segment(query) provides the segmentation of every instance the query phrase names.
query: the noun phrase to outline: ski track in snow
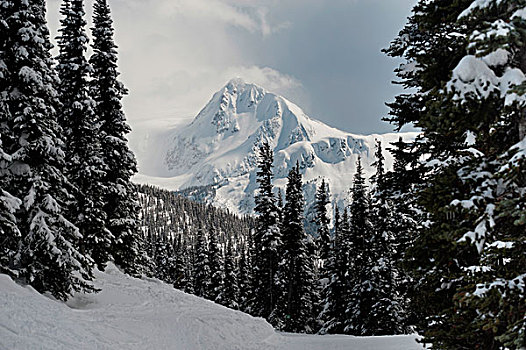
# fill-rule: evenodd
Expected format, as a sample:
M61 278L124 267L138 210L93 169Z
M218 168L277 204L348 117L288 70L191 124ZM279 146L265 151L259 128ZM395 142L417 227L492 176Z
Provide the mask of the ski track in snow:
M324 350L423 349L415 341L415 336L367 337L303 335L276 333L265 320L223 307L206 300L181 292L155 279L138 279L122 274L114 265L109 265L105 273L96 272L96 286L102 290L97 294L78 294L65 304L39 294L30 287L23 287L16 284L6 275L0 275L0 350L63 349L88 349L93 350L118 349L231 350Z

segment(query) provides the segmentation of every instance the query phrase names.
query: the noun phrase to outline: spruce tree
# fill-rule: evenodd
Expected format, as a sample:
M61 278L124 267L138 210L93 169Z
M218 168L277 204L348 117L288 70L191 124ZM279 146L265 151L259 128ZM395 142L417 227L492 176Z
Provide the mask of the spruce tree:
M284 206L283 197L283 193L281 188L278 188L277 191L278 195L277 196L277 206L279 217L279 222L282 222L283 220L283 210Z
M126 121L121 102L122 97L127 94L127 90L118 79L116 46L113 37L114 33L110 10L107 0L96 0L93 5L93 54L89 61L93 69L91 73L90 91L95 104L94 109L100 123L98 132L101 144L101 156L107 168L102 180L106 189L103 194L104 204L104 211L106 215L106 226L114 238L111 244L111 250L116 263L127 272L135 274L141 272L140 260L142 242L138 229L138 212L137 191L130 179L137 171L137 166L135 158L128 146L126 136L131 130Z
M175 259L173 246L169 238L162 236L157 238L155 245L155 258L154 258L156 269L155 273L155 277L167 283L172 284L174 283L176 272Z
M314 222L317 228L316 251L313 255L315 260L314 265L314 270L316 282L316 300L313 300L314 313L319 316L322 311L324 306L325 293L324 289L328 286L330 275L329 267L330 263L331 252L333 241L329 229L330 220L327 209L327 206L330 202L329 184L323 179L316 193L315 201L315 217ZM317 317L317 324L315 327L317 332L323 325L323 321Z
M361 158L358 158L356 170L353 181L353 185L351 192L352 201L349 207L350 215L350 219L349 223L350 227L349 239L343 243L348 254L347 265L347 278L346 282L348 290L348 294L346 294L346 317L344 323L344 333L354 335L366 335L370 331L365 327L367 315L371 310L373 300L370 280L369 269L372 263L371 245L368 241L371 235L372 227L370 220L370 206L368 193L361 163Z
M524 323L525 298L523 285L526 268L524 253L525 211L523 142L525 134L524 89L526 22L524 15L526 1L466 1L419 1L406 27L386 52L392 56L403 57L406 61L397 73L403 84L416 92L399 96L391 106L392 120L400 127L409 121L422 129L424 140L419 146L419 152L426 155L424 179L427 185L416 190L418 202L425 216L425 222L405 257L419 292L412 297L414 309L423 312L416 328L434 348L520 348L525 346Z
M372 178L370 219L372 227L366 240L368 242L366 252L369 256L366 268L369 274L369 293L368 293L370 309L362 318L363 322L363 335L379 335L402 334L408 331L404 313L402 300L398 293L399 291L396 285L397 270L393 260L394 238L391 229L396 223L396 219L392 210L393 206L386 194L386 176L384 166L384 158L380 141L377 141L374 164L376 171Z
M321 334L342 334L344 330L344 323L348 290L346 282L348 271L348 254L349 224L348 211L345 207L341 216L340 215L338 205L336 206L335 213L334 240L333 246L330 254L327 268L329 279L328 285L323 291L322 311L319 318L323 324L319 332Z
M181 233L178 237L176 246L174 254L175 254L174 260L175 268L173 280L173 284L176 289L184 290L185 284L185 279L186 263L188 259L188 250L183 239L182 235Z
M21 236L16 220L15 213L20 208L21 200L13 196L5 190L9 184L11 177L9 166L12 161L12 157L3 150L2 139L11 134L8 128L8 122L11 118L9 112L7 78L10 74L6 62L8 51L8 45L10 45L10 36L4 35L0 40L0 273L8 273L13 276L17 276L18 272L14 270L15 266L15 257L18 252L18 247ZM13 9L7 4L0 5L0 32L5 33L9 31L8 19Z
M13 196L4 190L8 182L9 177L8 166L12 158L3 151L0 137L0 273L5 273L15 277L19 276L15 264L15 258L19 250L19 243L21 238L21 234L18 228L15 214L19 209L21 204L21 200ZM3 117L8 116L3 114Z
M416 189L422 186L422 167L418 163L419 156L414 145L407 143L400 137L398 141L393 143L389 150L394 159L393 169L385 174L385 184L382 195L389 204L390 215L391 219L388 224L388 231L391 238L392 255L394 278L394 285L403 314L401 323L405 329L414 324L419 317L419 310L410 307L411 298L418 293L413 279L407 268L407 264L412 258L405 253L412 247L415 238L418 233L423 221L424 216L418 205L415 194Z
M59 82L53 69L50 54L51 45L45 18L45 2L35 0L15 4L11 2L2 2L2 26L8 28L8 39L2 39L1 59L3 63L1 86L1 116L3 128L7 127L9 132L2 135L4 151L12 156L7 165L10 175L6 187L7 191L23 202L16 214L17 226L22 236L19 242L17 257L11 264L19 273L19 277L41 292L49 292L59 299L65 300L75 291L91 291L91 262L79 252L79 231L65 216L65 202L69 197L68 191L70 187L63 174L65 161L62 130L58 124L56 110L58 106L56 87Z
M195 252L194 273L194 282L193 287L195 295L205 298L209 298L211 289L211 270L209 257L210 255L206 235L203 228L199 228L197 232Z
M281 227L283 245L277 278L281 293L274 314L276 327L287 332L312 332L313 318L313 301L316 287L313 270L313 257L309 255L307 244L308 238L303 226L304 216L304 203L302 178L298 164L289 171L283 214L283 220Z
M329 228L330 220L327 210L327 206L330 202L330 195L328 182L327 184L324 178L316 194L316 201L315 205L316 213L315 222L317 226L318 243L319 251L320 251L319 256L323 264L328 260L331 248L331 240ZM320 275L321 279L326 277L324 271Z
M81 249L91 256L99 267L104 268L105 264L111 257L110 250L115 238L106 226L107 216L104 210L104 195L108 189L103 183L107 168L102 155L100 137L100 120L96 113L96 105L91 96L89 89L88 78L93 69L84 56L87 49L88 38L85 32L84 5L83 0L63 0L61 8L61 22L60 35L57 39L59 44L58 71L61 80L59 93L61 105L60 112L60 122L65 134L66 143L67 177L73 185L73 191L74 201L70 201L69 210L73 223L79 227L82 238L82 244Z
M224 262L223 255L218 243L217 233L215 229L211 228L209 231L209 250L210 276L210 289L207 298L215 302L224 287L223 281L224 277Z
M181 284L184 285L184 292L191 294L195 294L196 288L195 289L196 275L196 260L197 262L196 255L196 244L189 240L185 242L185 247L187 247L185 263L186 268L184 274L184 279Z
M239 301L240 293L238 281L238 275L236 271L236 262L235 253L232 246L232 241L228 241L226 248L223 271L224 271L224 281L223 286L217 299L218 303L223 305L232 309L239 309Z
M256 182L257 181L259 188L255 197L255 211L257 215L257 226L254 233L254 277L253 300L251 307L253 315L262 317L269 319L271 314L275 308L278 296L276 282L276 275L280 259L279 255L279 251L281 244L281 233L279 227L279 213L274 196L272 180L273 152L268 143L264 143L259 147L257 163L258 167Z
M251 314L254 300L253 296L254 292L254 260L254 250L252 240L252 233L249 231L247 239L243 242L246 243L240 247L239 272L238 280L240 293L239 300L240 298L240 309L244 312Z

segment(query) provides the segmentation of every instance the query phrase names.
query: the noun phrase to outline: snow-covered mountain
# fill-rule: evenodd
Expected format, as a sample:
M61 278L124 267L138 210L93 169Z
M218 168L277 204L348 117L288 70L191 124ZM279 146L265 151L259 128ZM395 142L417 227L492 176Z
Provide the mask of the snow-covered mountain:
M131 143L138 155L141 175L137 176L136 181L160 185L175 190L183 190L186 195L211 202L240 213L249 213L254 209L253 194L255 187L256 146L265 140L273 146L275 157L275 184L284 189L288 172L298 161L304 177L307 200L313 198L317 182L324 178L328 180L332 192L342 201L351 185L358 157L361 156L366 176L372 175L376 140L381 140L384 148L402 136L407 140L415 137L416 133L360 135L351 134L331 127L306 115L300 108L286 99L256 85L247 83L239 79L233 79L217 92L192 122L187 125L175 127L164 127L154 132L145 132ZM385 151L387 168L392 166L392 157Z

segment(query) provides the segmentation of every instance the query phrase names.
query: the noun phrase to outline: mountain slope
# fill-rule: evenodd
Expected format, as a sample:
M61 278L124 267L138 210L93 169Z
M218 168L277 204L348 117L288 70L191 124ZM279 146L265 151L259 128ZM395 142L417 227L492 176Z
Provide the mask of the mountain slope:
M234 79L214 95L209 102L189 125L166 129L154 135L148 134L142 138L142 148L138 151L141 175L136 180L174 189L184 190L185 195L194 195L237 212L250 213L254 205L252 198L255 187L256 146L264 140L272 145L275 155L275 183L280 187L284 187L288 171L298 162L305 180L307 201L314 196L316 182L323 178L327 178L332 191L342 200L351 183L357 160L361 155L366 176L372 174L373 170L375 140L380 140L385 148L402 136L406 139L414 139L416 133L372 135L355 135L330 127L319 121L309 118L300 108L284 98L255 85L246 83L239 79ZM386 150L386 167L392 166L392 159ZM204 191L202 186L213 186L213 191Z
M111 263L105 273L96 272L96 285L102 292L89 295L79 294L66 304L52 300L36 292L31 288L17 285L8 276L0 274L0 349L20 350L95 349L152 349L203 350L207 349L226 350L242 350L351 349L420 349L413 336L400 336L361 338L346 336L314 336L278 334L264 320L222 307L213 303L184 293L156 280L133 278L123 274Z

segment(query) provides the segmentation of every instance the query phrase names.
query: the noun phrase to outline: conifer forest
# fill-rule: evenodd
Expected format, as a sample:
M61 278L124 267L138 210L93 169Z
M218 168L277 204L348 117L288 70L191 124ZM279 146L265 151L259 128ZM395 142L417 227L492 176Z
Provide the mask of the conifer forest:
M377 140L372 154L374 173L369 177L359 155L353 173L348 175L344 200L336 200L327 178L317 183L314 197L306 195L305 167L312 166L300 159L288 168L283 192L275 183L277 165L272 139L261 136L254 145L254 209L252 214L242 214L159 187L131 182L139 166L128 144L129 127L121 100L129 93L119 77L118 53L110 0L94 0L89 29L84 0L61 0L59 33L55 57L46 18L46 0L0 0L0 273L62 302L79 293L98 293L93 274L112 262L129 276L158 279L182 291L266 320L279 332L365 336L417 334L419 342L432 349L526 349L526 0L418 0L403 28L382 53L401 62L395 73L403 92L387 103L389 114L383 118L398 132L407 125L418 129L418 137L387 143ZM386 151L394 161L387 166Z

